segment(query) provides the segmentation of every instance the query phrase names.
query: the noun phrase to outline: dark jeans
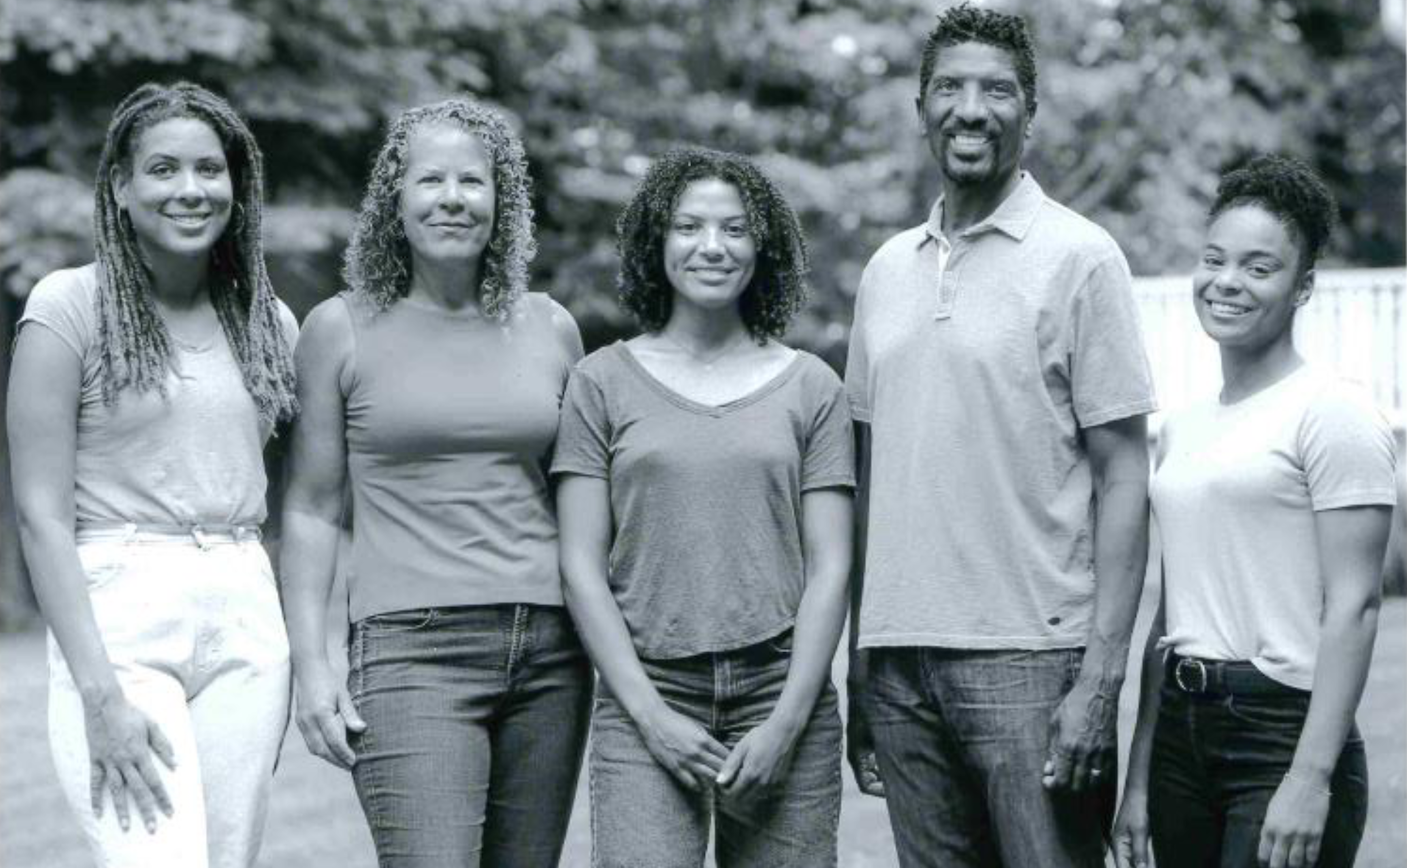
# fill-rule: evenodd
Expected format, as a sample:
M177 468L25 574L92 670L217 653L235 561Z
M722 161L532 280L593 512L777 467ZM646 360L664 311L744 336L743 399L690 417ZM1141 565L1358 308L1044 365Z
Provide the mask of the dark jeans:
M512 604L412 610L367 618L354 624L348 689L368 729L350 742L358 757L353 776L382 868L468 868L481 865L547 868L558 864L587 733L593 672L565 608Z
M1286 687L1272 691L1188 693L1174 685L1171 676L1164 683L1150 769L1149 816L1154 854L1159 868L1255 868L1262 824L1268 804L1290 766L1308 708L1310 693ZM1368 800L1367 765L1363 742L1354 726L1340 756L1330 784L1332 795L1318 865L1324 868L1352 866L1366 820ZM1274 686L1267 676L1257 677Z
M870 650L869 679L861 705L872 733L901 866L1006 866L1010 868L1102 867L1115 800L1117 770L1105 767L1099 787L1077 793L1047 791L1042 784L1052 715L1078 675L1083 652L1077 649L1044 651L965 651L931 648L879 648Z
M716 809L716 861L721 868L824 868L837 864L836 838L841 800L841 726L835 689L827 683L793 752L785 781L763 798L740 802L717 791L694 793L682 787L650 754L631 719L603 685L594 716L590 762L593 865L597 868L701 868L705 859L711 815ZM671 709L698 722L729 750L772 712L789 671L791 633L739 650L665 661L641 660L647 674Z

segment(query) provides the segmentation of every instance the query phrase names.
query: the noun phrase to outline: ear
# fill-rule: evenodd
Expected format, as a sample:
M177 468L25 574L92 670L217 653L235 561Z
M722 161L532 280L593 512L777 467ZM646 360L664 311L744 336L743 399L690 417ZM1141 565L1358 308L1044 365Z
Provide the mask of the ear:
M1300 279L1299 285L1296 289L1294 300L1294 306L1297 308L1302 306L1309 301L1313 293L1315 278L1315 269L1308 269Z
M111 187L116 204L120 210L126 210L128 202L128 190L130 182L130 178L120 165L113 165L110 170L108 181Z

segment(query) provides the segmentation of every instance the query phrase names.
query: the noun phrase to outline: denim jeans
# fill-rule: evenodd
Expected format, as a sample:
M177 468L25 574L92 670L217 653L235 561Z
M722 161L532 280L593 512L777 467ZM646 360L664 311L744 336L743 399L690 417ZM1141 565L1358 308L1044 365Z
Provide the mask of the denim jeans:
M349 742L358 756L352 773L382 868L472 868L479 865L548 868L558 865L589 723L592 670L565 608L511 604L412 610L376 616L355 622L350 650L349 691L368 728Z
M1149 816L1154 854L1159 868L1256 868L1261 827L1268 804L1291 764L1309 704L1310 693L1284 686L1283 691L1242 693L1220 691L1190 695L1168 679L1163 688L1150 769ZM1331 798L1318 865L1322 868L1347 868L1353 864L1366 820L1368 801L1368 775L1364 745L1355 725L1347 740L1330 781Z
M90 803L90 770L83 703L56 640L49 636L49 739L58 778L98 864L112 868L250 868L258 853L275 765L288 721L290 693L289 652L273 572L254 528L226 533L150 531L129 527L79 532L78 556L86 574L95 622L125 698L154 722L173 746L176 768L151 760L174 806L171 818L158 812L155 834L147 834L134 806L130 831L122 832L106 793L102 818L95 818Z
M872 733L901 866L1003 866L1007 868L1102 866L1114 807L1118 772L1105 767L1100 786L1077 793L1047 791L1042 784L1052 715L1075 681L1082 659L1082 650L1020 651L966 651L931 648L879 648L870 650L869 679L861 704Z
M590 758L593 865L597 868L700 868L705 860L711 815L715 814L715 856L719 868L823 868L837 864L836 838L841 800L841 728L835 689L827 682L796 745L785 780L763 800L736 800L717 790L695 793L684 788L652 757L629 716L603 685L596 704ZM642 660L646 673L670 708L700 723L729 750L772 713L789 670L790 632L781 637L741 649L674 660Z

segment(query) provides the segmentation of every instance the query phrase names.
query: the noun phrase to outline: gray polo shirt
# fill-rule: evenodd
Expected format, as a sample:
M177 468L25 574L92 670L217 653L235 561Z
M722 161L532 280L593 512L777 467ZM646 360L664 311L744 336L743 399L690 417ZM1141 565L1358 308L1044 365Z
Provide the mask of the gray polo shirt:
M872 445L867 557L860 623L862 646L932 646L978 649L1051 649L1084 645L1094 607L1092 477L1080 430L1157 409L1124 257L1112 238L1096 225L1046 197L1034 178L1024 173L1017 187L991 216L954 237L946 263L940 264L941 198L925 224L900 233L885 243L866 266L857 299L845 382L853 415L871 425Z

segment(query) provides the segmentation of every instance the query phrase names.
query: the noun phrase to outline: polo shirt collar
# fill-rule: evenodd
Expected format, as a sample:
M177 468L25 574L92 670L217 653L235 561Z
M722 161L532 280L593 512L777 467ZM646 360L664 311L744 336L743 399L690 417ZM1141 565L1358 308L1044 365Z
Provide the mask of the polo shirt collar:
M959 234L966 236L973 236L989 230L1000 231L1018 241L1022 240L1032 224L1045 198L1044 192L1029 172L1023 171L1016 187L988 217ZM931 239L937 241L943 237L941 228L944 204L944 199L941 195L933 206L925 225L925 236L921 244Z

